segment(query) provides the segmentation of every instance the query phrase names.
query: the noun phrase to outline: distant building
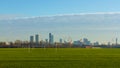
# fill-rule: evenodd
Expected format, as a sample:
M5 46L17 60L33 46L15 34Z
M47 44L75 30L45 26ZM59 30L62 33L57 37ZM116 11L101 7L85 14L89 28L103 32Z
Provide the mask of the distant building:
M49 44L54 44L54 37L50 32L49 35Z
M51 43L51 39L52 35L53 34L49 33L49 43Z
M75 45L82 46L82 42L78 40L79 41L74 41L73 44Z
M30 47L33 47L34 43L34 36L30 36Z
M95 42L94 45L97 46L99 45L99 42Z
M30 43L33 43L34 41L34 36L30 36Z
M39 35L37 33L35 36L35 42L37 48L39 45Z
M83 44L86 45L91 45L90 40L89 42L87 38L84 38L83 40Z
M89 45L85 46L85 48L92 48L92 46L87 46Z

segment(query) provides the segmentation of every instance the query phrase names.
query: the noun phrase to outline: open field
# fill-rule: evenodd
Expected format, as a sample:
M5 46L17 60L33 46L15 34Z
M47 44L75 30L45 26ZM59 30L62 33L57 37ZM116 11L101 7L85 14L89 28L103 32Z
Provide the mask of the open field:
M44 49L36 48L29 49L31 48L1 48L0 51L0 68L120 68L120 49L89 49L73 48L62 48L58 49L54 48L48 48Z

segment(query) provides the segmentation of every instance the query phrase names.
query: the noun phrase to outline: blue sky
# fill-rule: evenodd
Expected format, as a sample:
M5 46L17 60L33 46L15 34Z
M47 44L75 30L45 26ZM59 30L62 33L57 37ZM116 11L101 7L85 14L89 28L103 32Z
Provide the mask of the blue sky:
M17 39L24 40L29 40L29 36L31 35L40 34L41 37L40 38L44 40L46 38L48 38L48 33L50 32L54 34L55 36L55 41L58 41L60 37L67 40L70 36L73 40L80 40L80 39L85 37L89 39L89 40L93 42L98 41L102 43L112 42L116 42L113 40L117 37L120 38L119 34L120 34L120 26L119 22L120 16L120 0L0 0L0 32L1 30L0 37L0 41L13 41Z
M0 7L1 9L0 14L15 14L19 15L32 16L51 15L60 14L64 14L79 13L87 13L102 12L114 12L118 11L116 12L120 11L120 4L119 6L120 1L118 0L0 0Z

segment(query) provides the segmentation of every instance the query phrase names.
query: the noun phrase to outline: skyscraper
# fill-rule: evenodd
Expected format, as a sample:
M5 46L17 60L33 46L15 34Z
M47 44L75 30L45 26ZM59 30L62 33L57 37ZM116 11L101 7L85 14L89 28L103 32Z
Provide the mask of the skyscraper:
M49 35L49 44L54 44L54 37L50 32Z
M50 34L49 32L49 44L51 44L52 40L51 41L52 36L51 32Z
M39 35L37 33L35 36L35 42L37 48L39 45Z
M30 47L33 47L34 41L34 36L30 36Z
M33 43L34 41L34 37L32 36L30 36L30 42Z

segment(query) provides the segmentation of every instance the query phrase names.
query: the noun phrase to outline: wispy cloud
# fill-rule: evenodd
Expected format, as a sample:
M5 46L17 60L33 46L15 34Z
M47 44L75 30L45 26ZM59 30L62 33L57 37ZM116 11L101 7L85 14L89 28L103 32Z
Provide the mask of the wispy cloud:
M49 18L62 17L67 17L71 16L69 17L74 16L80 16L93 15L106 15L106 14L110 15L114 15L118 14L119 16L120 12L96 12L94 13L78 13L64 14L58 14L54 15L42 16L28 16L17 14L1 14L0 16L0 20L5 19L3 20L10 19L28 19L31 18L29 19L33 18L31 19L38 18Z
M31 27L32 29L32 26L36 28L38 27L39 28L62 28L60 27L65 28L70 28L74 27L72 28L86 29L86 27L89 31L90 28L94 28L98 29L96 28L103 30L103 28L108 29L112 29L109 27L116 27L115 29L119 27L120 25L119 20L120 22L120 12L99 12L95 13L86 13L74 14L70 14L66 15L68 14L64 15L66 14L51 16L35 17L22 17L15 15L1 15L0 18L0 23L13 23L10 25L20 27Z
M22 18L24 17L24 15L14 14L0 14L0 20L9 20Z

